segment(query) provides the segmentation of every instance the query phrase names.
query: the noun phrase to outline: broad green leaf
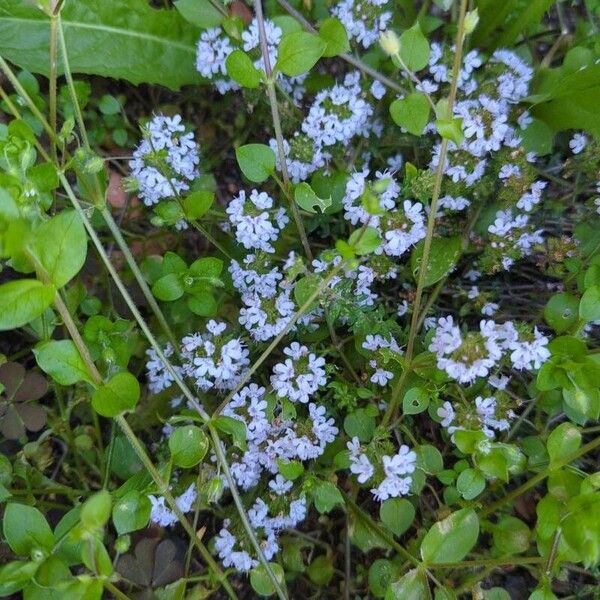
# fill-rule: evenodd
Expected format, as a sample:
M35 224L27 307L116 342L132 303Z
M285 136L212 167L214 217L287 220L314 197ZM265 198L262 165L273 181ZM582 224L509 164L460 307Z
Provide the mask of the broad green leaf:
M261 79L261 74L259 70L255 68L254 63L246 53L241 50L235 50L226 58L226 67L228 75L237 83L243 87L250 88L256 88L260 85Z
M109 520L111 513L112 501L111 494L106 490L101 490L88 498L81 507L80 519L81 523L86 530L93 533L102 529Z
M85 381L89 383L93 383L93 379L75 344L70 340L63 340L57 341L54 340L38 344L33 350L37 362L40 368L54 379L59 385L72 385L80 381Z
M174 273L169 273L156 281L152 287L152 294L158 299L167 302L174 301L182 297L185 291L181 275Z
M259 596L265 597L272 596L276 591L269 575L263 565L259 565L250 571L250 582L253 589ZM284 572L282 568L278 563L270 562L269 565L276 579L280 585L284 585L285 580L284 576Z
M0 285L0 331L8 330L23 326L41 315L50 305L55 297L56 291L52 285L45 285L35 279L22 279Z
M323 57L331 57L339 55L349 51L350 47L346 30L344 26L338 18L330 17L325 19L320 23L319 30L319 37L326 43L326 47L323 53Z
M187 302L188 307L194 314L206 317L213 316L216 314L218 306L216 299L211 291L198 291L200 292L195 292L193 296L188 297Z
M394 100L389 107L390 114L397 125L404 128L410 133L417 136L421 135L429 120L430 106L426 96L422 93L418 92L413 92L405 98Z
M356 437L362 442L369 442L373 437L376 425L375 417L363 408L359 408L346 416L344 420L344 429L349 437Z
M538 156L543 156L548 154L552 151L554 134L551 128L544 122L538 119L533 119L529 126L522 132L523 146L524 150L528 152L535 152Z
M224 14L220 11L208 0L175 0L174 4L176 8L186 21L201 28L206 29L219 26L224 19Z
M414 569L410 571L399 580L390 585L385 595L385 600L428 600L431 596L426 576L420 569Z
M456 488L465 500L471 500L478 496L485 488L486 482L484 477L479 470L468 468L459 474L456 483Z
M174 429L169 438L168 444L172 459L174 464L183 468L190 468L196 465L203 459L207 452L209 447L209 440L200 427L193 425L182 426Z
M97 413L105 417L114 417L126 411L135 408L140 396L140 386L138 380L130 372L122 372L116 374L106 383L94 391L92 398L92 406Z
M429 407L429 395L425 389L417 387L413 387L408 390L404 396L403 401L403 414L410 414L412 415L424 412Z
M547 449L550 460L551 467L558 461L578 450L581 445L582 439L582 435L577 427L567 421L556 427L550 434L547 441Z
M320 587L326 586L330 581L333 576L334 572L332 561L332 557L328 554L323 554L316 557L311 563L306 571L307 574L312 582L316 585Z
M189 268L188 273L195 278L204 281L213 285L222 285L219 279L223 269L223 262L221 259L214 257L203 257L193 262Z
M436 128L441 136L453 142L459 147L465 137L462 130L462 118L454 118L452 119L437 119L435 122Z
M304 467L302 462L295 460L291 460L277 459L277 463L279 468L279 471L287 480L294 481L304 473Z
M250 181L259 183L265 181L275 171L275 155L272 149L268 146L261 144L248 144L235 149L236 157L239 165L242 172Z
M183 206L186 217L193 220L200 219L211 207L214 201L214 193L209 191L199 191L193 192L184 198L183 202Z
M565 292L553 295L547 303L544 309L544 318L547 324L551 326L558 334L563 333L576 324L578 320L579 308L579 299L571 294Z
M322 213L324 213L328 207L332 206L332 201L331 197L327 198L322 198L318 197L309 184L304 181L295 187L294 196L296 203L303 209L311 213L317 213L316 207Z
M54 536L44 516L37 508L22 504L10 503L6 506L3 519L3 534L6 541L15 554L28 557L32 550L41 550L49 553L54 545Z
M85 261L87 253L87 239L86 232L80 217L75 210L64 210L58 214L42 224L35 232L36 243L34 245L34 251L40 263L47 273L51 281L57 288L61 288L73 278L81 269Z
M432 240L428 259L427 270L425 277L425 285L428 286L435 284L452 270L460 258L462 246L461 240L458 236L450 238L436 238ZM424 243L422 240L414 249L411 255L410 263L412 272L416 280L418 280Z
M579 305L579 316L587 322L600 320L600 285L593 285L584 292Z
M530 538L530 531L526 524L518 518L511 516L503 516L494 527L492 531L493 535L494 548L501 556L508 556L524 552L529 548Z
M414 520L415 514L415 509L411 502L404 498L390 498L382 503L379 510L379 515L381 520L388 530L389 530L395 535L400 536L408 529Z
M112 517L113 523L118 534L121 535L144 528L148 523L151 510L151 503L146 494L142 494L136 490L132 490L116 501L112 511Z
M61 14L71 72L124 79L134 84L155 82L177 91L182 85L199 83L201 79L195 67L196 45L201 30L186 21L176 9L155 9L145 0L113 0L109 2L94 0L65 1ZM48 76L49 63L50 19L32 3L16 0L0 0L0 54L23 69ZM64 71L59 60L59 74Z
M226 416L220 416L214 421L216 428L225 433L231 435L236 446L243 450L247 450L246 429L245 422Z
M339 489L332 483L328 481L324 481L317 484L315 488L311 490L315 506L318 512L322 514L330 512L336 505L345 503L343 497Z
M0 568L0 597L10 596L22 590L34 576L39 567L39 562L27 561L10 561Z
M400 37L400 56L405 65L412 71L418 71L424 68L428 64L430 51L429 43L421 30L419 23L417 21L411 28L403 32Z
M328 46L328 44L317 36L307 32L301 31L284 35L279 45L276 67L286 75L293 77L299 76L309 71L324 53Z
M373 252L381 245L381 237L379 231L372 227L368 227L364 230L360 229L355 230L350 236L348 242L356 255L365 255Z
M462 509L453 513L446 518L434 524L427 533L421 543L421 555L424 561L430 564L435 563L439 564L459 562L466 556L476 543L479 535L479 522L475 511L471 509Z
M378 559L373 562L369 568L368 577L369 590L375 597L380 598L384 597L388 588L392 582L397 576L399 568L390 561L386 559Z

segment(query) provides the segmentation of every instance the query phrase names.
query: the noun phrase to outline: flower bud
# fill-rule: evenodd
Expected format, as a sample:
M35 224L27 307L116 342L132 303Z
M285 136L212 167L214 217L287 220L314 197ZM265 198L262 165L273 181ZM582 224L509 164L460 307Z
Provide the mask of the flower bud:
M479 16L477 7L475 9L466 13L464 23L464 30L466 36L472 33L476 27L479 21Z
M381 47L386 54L390 56L395 56L399 54L400 50L400 41L397 35L391 30L386 30L380 34L379 42Z

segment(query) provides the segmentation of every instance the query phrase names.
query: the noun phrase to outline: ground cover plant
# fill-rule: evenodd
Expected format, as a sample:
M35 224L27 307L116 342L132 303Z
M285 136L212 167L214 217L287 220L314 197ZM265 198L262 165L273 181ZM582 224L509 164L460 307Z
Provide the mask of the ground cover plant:
M0 0L0 512L0 596L30 600L258 598L511 599L597 598L600 558L600 144L600 5L597 1L379 0L228 2L217 0Z

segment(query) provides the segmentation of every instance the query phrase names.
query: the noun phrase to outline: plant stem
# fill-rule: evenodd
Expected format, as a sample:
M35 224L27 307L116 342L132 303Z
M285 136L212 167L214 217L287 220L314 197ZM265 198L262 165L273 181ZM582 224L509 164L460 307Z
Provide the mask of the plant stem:
M413 308L406 352L405 354L406 366L398 383L393 390L391 399L381 424L386 425L392 417L398 404L407 373L410 369L413 356L415 340L418 332L420 309L428 266L429 256L434 232L436 215L445 166L449 140L443 136L440 151L439 162L436 169L434 187L429 212L426 236L424 242L422 256L419 267L419 274ZM448 100L447 115L452 118L457 89L459 73L462 60L462 53L465 35L464 30L464 23L468 0L461 0L458 23L451 85Z
M107 579L103 579L103 585L106 589L108 591L116 598L120 600L131 600L130 597L120 590L111 582Z
M258 556L260 562L271 580L272 583L280 600L288 600L287 595L281 584L275 575L258 541L246 514L245 510L222 448L220 439L213 425L209 424L208 427L213 443L213 448L218 459L223 468L225 476L228 482L230 490L244 528Z
M594 439L575 451L562 458L555 461L552 466L545 469L502 498L490 504L479 513L480 518L484 518L493 513L505 504L510 503L523 494L544 480L553 472L563 467L580 458L586 454L600 447L600 435Z
M50 56L49 73L49 125L55 133L57 130L57 16L51 13L50 20L50 41L49 52ZM51 138L51 155L54 162L58 163L57 152L57 148L56 139Z
M278 107L274 80L268 51L264 19L262 4L262 0L255 0L255 9L258 25L260 45L266 76L266 83L267 95L271 110L273 124L277 146L279 159L284 185L289 190L291 186L290 179L287 167L281 123ZM308 259L312 261L313 257L306 233L298 207L293 197L289 197L289 204L304 251Z
M161 327L171 343L175 352L179 353L179 342L174 334L157 302L152 293L141 271L136 262L130 249L122 235L119 227L115 221L109 209L105 205L100 211L116 242L135 278L147 302L158 321Z

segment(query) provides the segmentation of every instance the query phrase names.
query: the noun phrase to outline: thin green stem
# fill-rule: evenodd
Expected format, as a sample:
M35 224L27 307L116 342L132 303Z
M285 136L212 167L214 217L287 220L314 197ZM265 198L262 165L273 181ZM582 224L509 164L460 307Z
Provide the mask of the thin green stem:
M384 426L390 421L397 407L406 377L411 365L418 328L420 313L420 308L428 269L429 257L434 233L436 216L444 173L449 140L443 136L441 144L439 161L435 174L434 187L430 204L426 236L424 242L422 255L419 267L419 273L405 356L406 365L399 382L393 390L391 399L382 421ZM468 0L461 0L458 23L451 85L448 99L447 114L452 117L455 103L465 35L464 24Z
M179 343L177 339L152 293L130 249L122 235L119 227L115 221L109 209L106 206L100 211L116 242L135 278L147 302L158 321L162 329L171 343L175 352L179 352Z
M279 162L285 188L289 190L291 186L287 165L287 160L285 154L284 143L274 81L267 44L263 11L261 0L255 0L255 9L259 32L260 45L266 76L266 83L267 95L270 105L274 130L278 151ZM313 256L299 210L294 198L289 197L289 204L304 251L308 259L312 262Z
M489 504L479 513L480 518L484 518L492 514L507 503L511 503L517 498L531 489L543 481L554 472L563 467L580 458L586 454L600 447L600 435L577 450L560 459L557 459L553 464L530 479L495 502Z
M106 590L110 592L114 597L120 600L131 600L130 597L116 587L112 582L107 579L103 579L102 583Z
M57 132L57 16L53 13L50 17L50 21L49 72L49 125L53 131ZM53 137L51 140L51 155L55 163L58 163L57 154L57 145L56 141Z
M229 468L228 463L222 448L220 439L214 427L210 423L208 427L213 443L213 447L218 460L223 468L223 471L228 482L231 494L237 509L244 528L256 552L260 562L271 580L272 583L280 600L287 600L288 596L275 575L257 539L254 531L249 521L247 516L233 477Z

